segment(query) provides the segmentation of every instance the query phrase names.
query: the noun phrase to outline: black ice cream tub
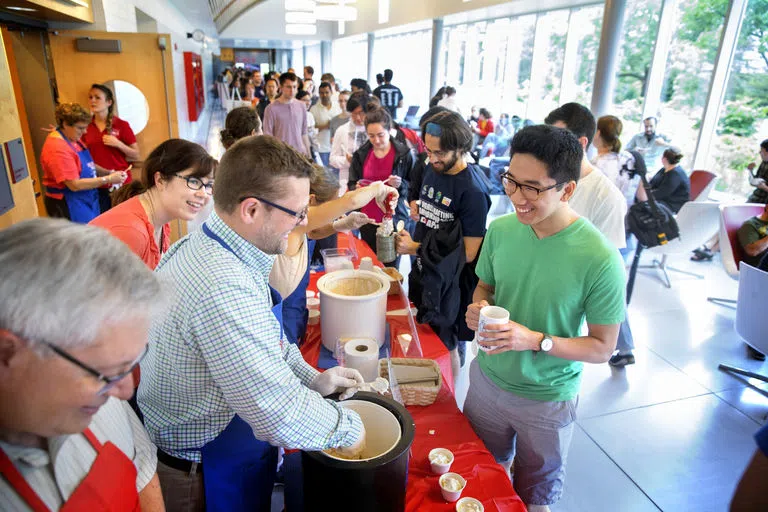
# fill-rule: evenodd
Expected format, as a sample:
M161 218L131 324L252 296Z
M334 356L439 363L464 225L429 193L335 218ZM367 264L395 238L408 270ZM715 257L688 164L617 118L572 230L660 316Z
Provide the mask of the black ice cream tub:
M390 398L374 393L358 392L350 399L340 403L360 414L366 429L366 447L360 460L346 460L321 452L302 452L304 510L309 511L331 510L369 512L399 512L405 510L405 498L410 450L415 431L415 426L412 417L405 407Z

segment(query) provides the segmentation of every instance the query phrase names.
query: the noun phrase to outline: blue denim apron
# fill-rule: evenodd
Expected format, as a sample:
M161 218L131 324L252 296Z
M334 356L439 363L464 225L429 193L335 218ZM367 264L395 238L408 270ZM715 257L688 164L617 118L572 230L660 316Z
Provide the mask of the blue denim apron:
M307 239L308 258L306 271L301 281L296 288L283 302L283 326L287 340L291 343L298 344L306 330L308 319L308 311L306 305L306 291L308 287L310 275L310 264L316 241Z
M63 194L66 203L69 211L71 221L79 223L88 223L100 214L98 190L97 189L74 191L65 186L64 188L46 187L48 191ZM60 129L58 131L62 138L78 156L81 164L79 179L84 179L96 177L95 163L88 149L81 145L82 149L78 151L76 147L67 139Z
M253 429L236 414L226 428L213 440L208 443L201 449L206 506L207 512L269 512L271 508L271 498L277 466L277 448L264 441L258 440L254 435ZM277 291L270 287L271 296L274 305L271 310L281 326L281 341L283 336L282 299ZM204 224L202 228L204 234L234 254L230 246Z

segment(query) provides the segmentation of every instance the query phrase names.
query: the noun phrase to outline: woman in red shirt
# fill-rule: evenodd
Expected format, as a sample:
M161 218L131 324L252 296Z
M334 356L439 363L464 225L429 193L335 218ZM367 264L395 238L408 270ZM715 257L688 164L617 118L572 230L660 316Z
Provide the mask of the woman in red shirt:
M378 106L366 113L365 121L366 132L369 139L353 154L349 172L348 190L354 190L359 186L364 186L377 181L383 181L393 187L398 189L399 195L394 221L402 220L408 225L412 224L409 215L409 208L404 204L407 197L408 181L413 163L413 159L407 145L399 142L391 137L392 119L386 110ZM360 228L361 237L375 252L377 224L367 224ZM378 223L382 221L383 211L372 201L360 210ZM390 265L396 266L396 262Z
M139 147L134 133L128 122L114 115L114 95L111 89L102 84L92 84L89 94L89 103L93 116L86 132L83 136L83 141L90 151L96 165L106 170L124 171L127 175L126 184L132 181L129 162L139 160L140 156ZM104 212L111 208L110 185L98 189L99 196L100 212Z
M46 188L44 201L49 216L65 218L80 223L87 223L99 214L98 194L95 190L102 186L122 183L126 178L123 172L104 173L95 165L88 149L78 141L86 130L91 116L85 108L76 103L62 103L57 106L55 115L57 126L47 137L41 152L40 162L43 172L43 184Z
M129 246L150 268L154 269L169 246L170 222L174 220L192 220L211 198L213 187L213 177L217 162L200 145L181 139L171 139L159 145L144 162L142 179L125 186L115 194L115 207L95 218L91 223L106 229Z

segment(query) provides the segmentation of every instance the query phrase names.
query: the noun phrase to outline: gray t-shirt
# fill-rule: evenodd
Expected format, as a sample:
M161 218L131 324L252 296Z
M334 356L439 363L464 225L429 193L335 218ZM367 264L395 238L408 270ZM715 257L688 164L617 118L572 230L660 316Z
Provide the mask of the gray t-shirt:
M266 108L264 117L263 130L264 134L271 135L290 145L303 154L309 149L304 147L302 136L308 133L306 108L303 102L294 99L287 103L283 103L279 101L273 101Z

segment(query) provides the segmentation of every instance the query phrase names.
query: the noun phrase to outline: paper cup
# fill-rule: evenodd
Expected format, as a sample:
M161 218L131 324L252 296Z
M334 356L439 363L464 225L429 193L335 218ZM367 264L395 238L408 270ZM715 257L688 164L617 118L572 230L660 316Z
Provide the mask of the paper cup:
M474 498L470 497L460 498L456 504L456 512L484 512L484 507L482 503L478 500Z
M485 332L494 332L492 331L486 331L485 325L506 324L509 320L509 312L504 308L497 306L485 306L480 310L478 326L473 344L473 351L476 345L478 349L487 352L491 352L496 349L484 347L480 342L479 337Z
M435 448L429 452L428 457L431 467L431 471L435 474L441 475L448 472L453 461L454 457L451 451L443 448ZM443 457L447 457L447 462L442 462L438 460L433 460L436 458L441 458Z
M445 500L449 502L454 502L459 499L466 485L466 480L460 475L456 473L445 473L439 478L439 483L442 495ZM458 485L453 483L458 481ZM458 486L458 489L454 488Z
M308 309L319 309L320 305L320 299L316 297L310 297L306 299L306 305Z
M320 319L320 311L316 309L311 309L308 313L308 325L316 325L319 323Z

